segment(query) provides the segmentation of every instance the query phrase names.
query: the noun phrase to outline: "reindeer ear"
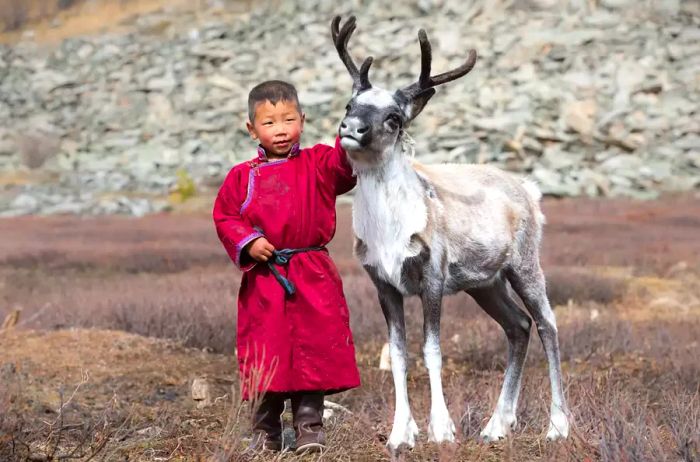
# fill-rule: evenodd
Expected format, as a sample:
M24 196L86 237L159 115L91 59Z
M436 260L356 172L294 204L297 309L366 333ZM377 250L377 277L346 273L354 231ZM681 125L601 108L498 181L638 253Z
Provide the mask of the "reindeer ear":
M429 100L437 91L433 88L427 88L414 95L409 95L403 92L399 92L400 95L398 99L402 101L401 105L406 117L406 123L410 122L420 114Z
M415 96L414 96L412 101L411 120L418 116L422 111L427 103L430 99L437 91L433 88L422 90L422 91Z

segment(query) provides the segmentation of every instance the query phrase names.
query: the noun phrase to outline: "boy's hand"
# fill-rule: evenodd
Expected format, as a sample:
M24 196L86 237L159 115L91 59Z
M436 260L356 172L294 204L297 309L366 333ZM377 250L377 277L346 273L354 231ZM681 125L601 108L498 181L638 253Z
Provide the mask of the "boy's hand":
M264 237L259 237L253 241L246 247L247 251L251 258L257 261L262 262L266 262L272 257L272 253L275 249L273 245Z

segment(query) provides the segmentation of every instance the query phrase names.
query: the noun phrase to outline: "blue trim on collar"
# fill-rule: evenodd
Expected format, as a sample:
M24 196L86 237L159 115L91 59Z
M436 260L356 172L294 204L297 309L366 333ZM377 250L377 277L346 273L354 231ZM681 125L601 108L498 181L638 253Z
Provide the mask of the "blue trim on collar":
M258 160L262 162L268 162L268 159L265 148L261 145L257 146ZM293 157L298 156L301 150L299 143L294 143L287 157L289 158Z

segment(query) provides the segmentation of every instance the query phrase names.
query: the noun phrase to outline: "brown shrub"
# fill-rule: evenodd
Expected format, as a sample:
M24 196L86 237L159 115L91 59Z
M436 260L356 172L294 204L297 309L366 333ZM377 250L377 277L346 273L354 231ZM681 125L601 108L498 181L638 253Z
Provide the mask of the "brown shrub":
M624 295L626 284L622 279L598 275L589 270L579 268L557 267L547 267L546 271L547 287L547 295L552 306L567 304L569 301L580 302L592 301L602 304L609 304L619 299Z
M58 276L50 276L44 272L15 272L7 275L8 286L12 287L10 306L22 306L25 310L25 327L57 329L73 326L116 329L148 336L177 339L187 345L222 352L232 352L234 344L237 281L232 273L213 271L209 269L194 269L189 272L163 275L153 274L129 274L116 276L98 272L87 277L73 271L67 271Z
M18 137L16 142L19 149L20 159L25 166L31 169L38 169L48 160L53 157L59 152L60 144L60 139L58 136L46 134L25 134Z
M56 0L55 3L48 0L0 0L0 20L4 25L4 31L14 31L20 29L30 22L52 17L60 11L70 8L85 0Z
M5 31L12 31L20 29L26 22L29 16L29 8L24 0L4 0L0 2L0 20L2 21Z

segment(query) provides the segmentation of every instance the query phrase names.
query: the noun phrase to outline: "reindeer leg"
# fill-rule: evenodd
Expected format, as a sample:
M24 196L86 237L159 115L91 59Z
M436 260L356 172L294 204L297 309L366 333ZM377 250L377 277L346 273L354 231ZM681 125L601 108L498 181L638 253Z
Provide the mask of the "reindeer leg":
M395 412L392 430L388 442L389 447L393 450L398 450L400 446L404 444L412 448L415 444L415 439L419 432L417 425L412 415L408 399L407 382L407 354L405 324L404 320L403 297L397 292L389 294L384 290L380 297L380 301L387 323L389 331L391 366L395 389Z
M427 278L427 286L424 290L422 296L424 315L424 349L423 347L425 365L428 370L431 392L431 405L430 422L428 432L429 440L439 443L447 441L454 442L455 426L450 416L445 402L441 377L442 359L440 345L440 326L442 295L442 280Z
M387 444L394 453L403 445L413 448L419 431L410 409L407 388L407 359L406 336L403 301L403 296L392 286L379 278L371 267L365 267L377 289L381 307L387 323L389 334L391 365L395 389L395 412L392 430Z
M524 364L527 354L531 322L529 317L521 311L517 304L510 296L504 280L499 277L493 286L467 291L483 309L488 314L504 329L508 342L508 356L503 385L493 414L481 434L482 439L487 442L495 441L507 436L517 422L516 412Z
M535 322L548 362L552 396L550 411L550 424L546 437L550 440L563 439L568 437L569 429L568 411L562 387L562 376L556 319L547 298L544 273L536 259L534 264L513 270L508 273L508 278L513 288L523 301Z

